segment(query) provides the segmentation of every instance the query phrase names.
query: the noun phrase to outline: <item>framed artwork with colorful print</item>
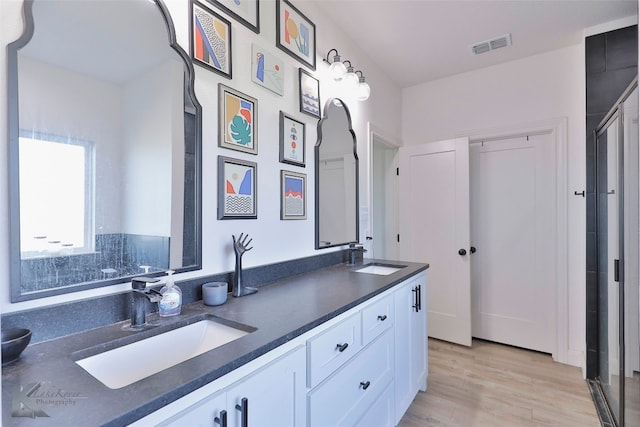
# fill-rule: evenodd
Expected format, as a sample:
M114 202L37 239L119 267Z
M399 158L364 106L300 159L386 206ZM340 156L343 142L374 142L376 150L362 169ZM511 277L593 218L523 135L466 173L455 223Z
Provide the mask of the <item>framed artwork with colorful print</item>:
M306 219L306 174L282 170L281 173L281 220L285 220Z
M231 23L227 20L203 4L195 0L191 0L191 14L190 31L191 35L190 52L193 62L230 79L232 78L232 40Z
M221 156L218 156L218 219L257 219L257 164L253 162Z
M310 20L287 0L276 0L276 45L285 52L313 70L316 70L316 31L315 24Z
M258 154L257 135L257 130L258 122L257 117L258 103L257 99L242 93L220 83L219 88L219 146L252 154Z
M321 118L320 105L320 94L319 81L308 72L300 67L299 69L299 99L300 111L317 118Z
M280 134L280 162L305 167L305 123L299 121L280 110L279 120Z

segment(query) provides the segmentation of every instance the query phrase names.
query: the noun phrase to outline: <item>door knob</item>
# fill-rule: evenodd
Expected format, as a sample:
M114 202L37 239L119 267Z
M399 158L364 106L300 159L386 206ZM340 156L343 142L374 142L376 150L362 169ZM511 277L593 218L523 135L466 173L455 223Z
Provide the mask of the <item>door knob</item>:
M459 249L458 254L462 256L466 255L466 253L467 253L465 249Z
M474 254L476 252L476 248L473 246L471 246L470 249L471 254Z

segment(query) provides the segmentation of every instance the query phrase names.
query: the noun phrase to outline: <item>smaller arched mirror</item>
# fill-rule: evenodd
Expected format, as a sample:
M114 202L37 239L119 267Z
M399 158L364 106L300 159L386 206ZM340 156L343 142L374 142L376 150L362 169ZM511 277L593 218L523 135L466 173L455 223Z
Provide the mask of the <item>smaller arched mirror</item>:
M356 137L352 127L351 117L347 106L343 101L337 98L332 98L325 103L323 119L318 123L318 138L315 148L315 188L316 208L315 223L316 227L315 240L315 249L320 249L342 245L358 241L358 176L359 172Z

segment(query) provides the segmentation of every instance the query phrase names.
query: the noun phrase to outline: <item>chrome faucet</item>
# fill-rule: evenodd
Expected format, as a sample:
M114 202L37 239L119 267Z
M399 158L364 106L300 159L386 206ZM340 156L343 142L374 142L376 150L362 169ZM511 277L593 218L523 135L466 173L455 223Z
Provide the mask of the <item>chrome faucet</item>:
M159 302L162 296L159 291L146 287L148 283L155 283L159 281L159 278L137 277L131 280L132 288L131 323L131 329L142 329L147 326L146 319L146 302L147 300L153 303Z
M362 244L350 243L349 246L349 256L348 265L352 266L356 264L356 260L357 256L358 253L362 254L361 256L367 251Z

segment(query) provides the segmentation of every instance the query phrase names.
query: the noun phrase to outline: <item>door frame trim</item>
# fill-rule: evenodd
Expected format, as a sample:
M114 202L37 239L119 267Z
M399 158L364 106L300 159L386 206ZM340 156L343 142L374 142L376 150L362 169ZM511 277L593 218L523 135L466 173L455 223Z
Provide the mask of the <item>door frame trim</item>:
M585 374L585 354L583 350L569 348L569 310L568 285L568 217L567 196L568 192L567 135L567 117L562 117L545 120L499 128L462 132L457 133L456 137L468 136L470 143L543 133L551 133L555 145L556 179L556 225L555 229L556 239L555 244L557 256L556 271L555 315L553 321L555 328L554 350L551 355L554 361L580 367Z
M367 124L367 138L368 136L367 147L368 151L366 159L367 165L367 189L366 189L368 212L368 232L370 236L373 231L373 223L374 219L373 204L374 197L373 190L373 151L374 137L376 136L391 148L399 149L403 145L401 140L391 136L381 128L368 121ZM395 226L396 232L399 232L398 222L399 220L399 208L397 205L395 214L396 222ZM373 248L367 247L366 234L364 246L369 250ZM397 241L395 251L397 255L399 250ZM396 194L398 194L398 188L396 188ZM366 231L361 228L361 232Z

